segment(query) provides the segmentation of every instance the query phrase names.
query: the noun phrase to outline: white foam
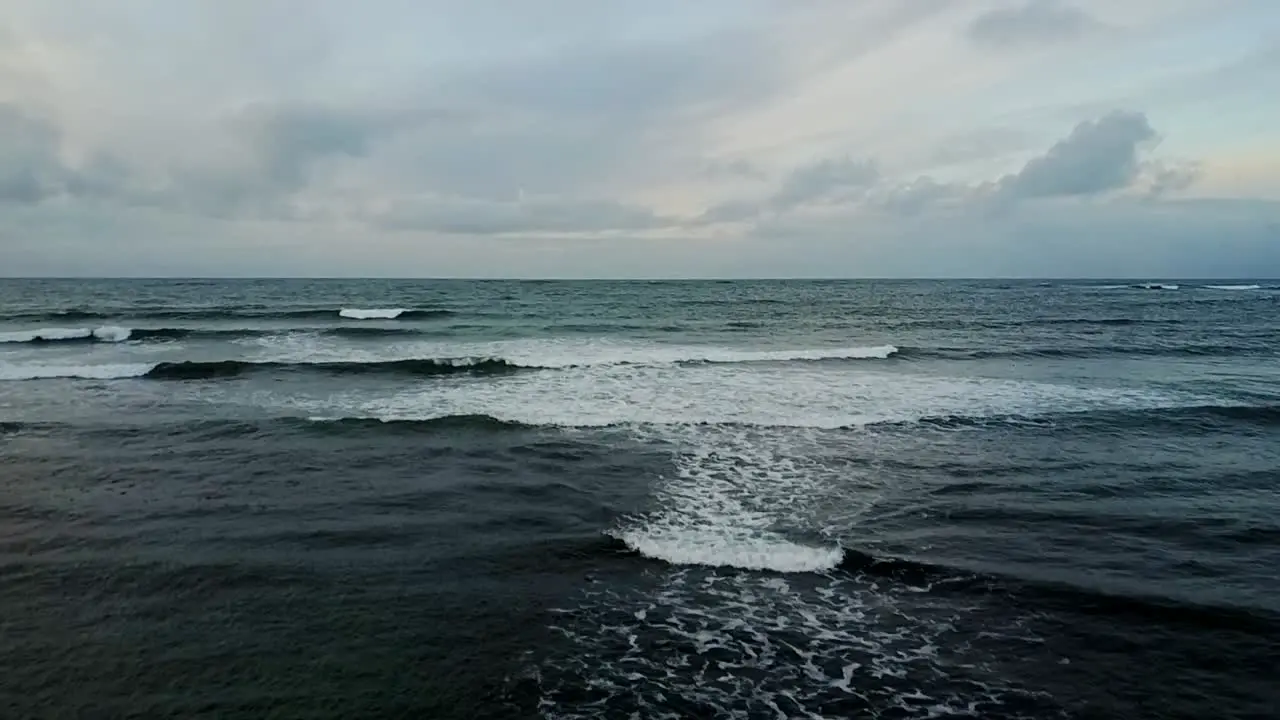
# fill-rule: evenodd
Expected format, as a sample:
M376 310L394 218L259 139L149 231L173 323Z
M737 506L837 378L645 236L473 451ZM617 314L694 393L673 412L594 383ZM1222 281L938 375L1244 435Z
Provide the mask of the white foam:
M98 340L105 342L122 342L126 341L131 337L132 331L128 328L113 326L105 326L93 330L93 337Z
M33 330L0 333L0 343L22 343L33 342L38 340L51 341L86 339L92 336L92 330L85 328L42 328Z
M553 372L528 372L478 381L463 377L412 385L379 397L364 390L337 393L303 404L308 414L402 420L425 420L447 415L487 415L512 423L569 426L731 424L783 427L841 428L942 416L987 417L1009 415L1037 415L1110 408L1116 409L1169 407L1187 403L1186 396L1153 390L1077 386L993 378L952 378L882 371L856 366L814 364L798 367L718 365L672 366L600 366L571 368Z
M1247 285L1208 285L1204 286L1206 289L1228 291L1245 291L1258 290L1262 289L1260 285L1252 284Z
M488 343L467 348L463 355L500 357L514 364L533 367L560 368L612 365L659 365L702 362L727 364L799 361L885 359L897 353L899 349L892 345L856 346L817 348L791 348L771 350L756 350L723 346L685 345L615 341L554 339L541 340Z
M616 536L632 549L647 557L664 561L676 565L696 565L770 571L786 573L819 572L834 569L843 557L843 551L837 547L809 547L767 535L757 536L721 528L645 528L616 531Z
M663 430L664 437L676 447L674 476L658 479L653 488L653 509L645 515L628 519L610 533L642 555L677 565L696 565L789 573L823 572L834 569L843 557L843 550L834 543L823 545L804 543L785 536L779 527L800 527L812 520L811 506L821 498L829 498L830 469L814 459L803 437L762 433L747 428L701 427Z
M843 575L784 578L700 568L673 568L649 582L587 584L570 607L559 609L550 628L568 643L562 651L547 653L531 674L541 690L542 716L559 720L620 716L681 720L695 706L702 715L731 718L828 718L853 716L917 718L972 717L979 703L988 716L1046 716L1052 713L1024 711L1035 706L1037 695L1003 678L999 657L974 637L1039 642L1024 629L1029 617L1022 613L978 617L979 608L895 588L896 584Z
M87 328L44 328L0 333L0 343L29 343L39 341L60 341L94 339L105 342L120 342L130 339L131 329L112 326L107 326L95 329Z
M104 364L102 365L67 365L63 366L43 365L0 365L0 381L14 381L61 378L98 379L115 379L141 377L153 369L154 364Z
M364 309L342 308L339 313L340 317L351 319L395 319L405 312L405 309Z
M382 343L370 346L300 331L267 336L235 339L233 344L260 349L261 354L251 360L293 363L304 362L346 362L369 363L420 359L487 358L503 361L513 366L559 370L619 366L653 367L700 363L729 365L797 361L875 360L889 358L899 350L893 345L880 345L752 350L727 346L697 345L674 345L654 342L567 338L537 338L483 342L461 342L429 339Z
M1152 290L1179 290L1180 286L1176 284L1147 283L1134 286L1134 288Z

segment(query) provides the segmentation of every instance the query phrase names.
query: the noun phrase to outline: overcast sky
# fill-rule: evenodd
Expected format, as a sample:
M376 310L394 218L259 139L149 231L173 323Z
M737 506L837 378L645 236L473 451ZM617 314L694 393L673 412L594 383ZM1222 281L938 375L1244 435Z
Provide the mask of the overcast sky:
M750 276L944 276L1280 277L1280 2L1273 0L335 0L6 0L0 4L0 275L621 277Z

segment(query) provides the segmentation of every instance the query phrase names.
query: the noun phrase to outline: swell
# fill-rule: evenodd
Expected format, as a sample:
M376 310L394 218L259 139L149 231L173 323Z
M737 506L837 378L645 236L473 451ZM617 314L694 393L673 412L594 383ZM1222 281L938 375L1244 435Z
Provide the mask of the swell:
M330 375L391 375L408 376L487 375L503 374L530 369L498 358L458 358L454 359L412 359L376 362L325 362L311 363L253 362L232 360L205 362L163 362L156 365L142 376L148 379L161 380L206 380L230 378L259 373L284 372L306 372Z

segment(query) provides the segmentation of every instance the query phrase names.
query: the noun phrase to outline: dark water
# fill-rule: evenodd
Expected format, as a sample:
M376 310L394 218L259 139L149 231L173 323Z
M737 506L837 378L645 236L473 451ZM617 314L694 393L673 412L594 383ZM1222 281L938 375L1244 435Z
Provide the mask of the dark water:
M1280 292L1269 282L1147 290L1128 283L799 282L597 283L251 281L0 281L0 717L831 718L1276 718L1280 699ZM404 309L396 318L341 318L340 309Z

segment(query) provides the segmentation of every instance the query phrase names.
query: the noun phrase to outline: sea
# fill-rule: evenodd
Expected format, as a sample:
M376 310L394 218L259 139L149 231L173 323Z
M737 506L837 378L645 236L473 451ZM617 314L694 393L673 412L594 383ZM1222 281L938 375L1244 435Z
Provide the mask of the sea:
M778 281L0 280L0 718L1174 718L1280 718L1280 283L1261 281Z

